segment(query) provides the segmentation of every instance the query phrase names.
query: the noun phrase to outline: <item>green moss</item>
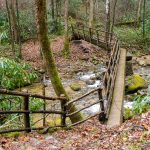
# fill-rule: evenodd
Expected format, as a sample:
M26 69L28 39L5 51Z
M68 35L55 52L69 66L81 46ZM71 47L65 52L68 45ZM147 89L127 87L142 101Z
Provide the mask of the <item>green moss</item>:
M48 124L51 128L53 126L57 126L61 125L61 118L59 117L54 120L52 120L48 121ZM70 123L70 119L68 118L66 118L66 122L69 123Z
M134 116L133 111L129 108L125 108L124 111L124 115L123 115L125 120L130 119Z
M22 134L19 132L11 132L13 133L8 133L7 132L6 137L11 138L16 138L20 136Z
M81 90L81 88L80 84L76 83L72 83L70 86L73 91L77 91Z
M128 77L127 86L126 88L127 92L137 91L138 90L143 88L147 88L148 87L147 83L140 75L136 74L135 75Z
M64 46L63 51L62 49L62 53L64 57L64 58L69 59L71 54L70 51L70 45L68 37L65 37Z

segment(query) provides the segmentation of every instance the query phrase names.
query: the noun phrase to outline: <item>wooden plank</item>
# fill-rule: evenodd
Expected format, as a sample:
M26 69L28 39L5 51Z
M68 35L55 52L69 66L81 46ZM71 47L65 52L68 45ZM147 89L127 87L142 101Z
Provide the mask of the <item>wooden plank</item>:
M107 123L108 126L111 127L117 126L121 124L123 120L123 105L124 95L125 79L125 74L126 58L126 51L125 49L121 49L120 58L118 67L118 71L116 77L114 88L113 96L112 100L112 104L111 106L109 115Z

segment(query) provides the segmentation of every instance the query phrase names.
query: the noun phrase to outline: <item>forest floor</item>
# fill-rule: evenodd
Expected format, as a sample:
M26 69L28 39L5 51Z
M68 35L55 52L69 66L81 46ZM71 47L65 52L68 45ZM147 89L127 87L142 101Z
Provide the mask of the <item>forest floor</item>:
M27 134L25 133L17 133L5 135L0 135L0 150L62 150L112 150L120 149L123 150L150 150L150 112L147 112L135 117L130 120L125 121L122 125L114 128L109 128L105 125L102 125L98 120L98 116L95 117L87 121L82 124L69 129L58 129L57 132L44 134L33 132ZM66 78L67 79L72 78L73 75L79 72L88 71L96 69L96 64L101 64L105 65L105 63L108 59L108 53L104 50L100 48L83 41L82 42L78 41L71 43L71 58L67 59L63 58L61 51L63 47L63 41L61 36L52 41L52 47L58 69L62 78ZM40 52L40 47L38 42L33 40L25 42L22 46L22 53L24 57L24 61L30 64L38 71L42 70L43 66ZM145 60L149 60L144 57L140 63L144 65L142 61ZM137 59L135 57L135 64Z
M76 73L81 71L85 71L90 70L90 69L95 67L96 64L102 63L106 62L106 61L108 57L107 52L101 48L91 44L85 41L81 41L71 42L70 47L71 54L70 59L65 59L62 54L63 44L63 37L59 37L50 42L52 43L51 46L55 59L58 70L61 75L71 74ZM43 65L41 59L40 49L39 42L30 40L30 41L25 42L22 46L22 54L25 61L33 66L38 71L43 68Z
M149 150L150 148L150 112L148 112L124 122L121 126L113 128L108 128L104 125L100 124L97 118L97 117L91 119L82 124L75 127L69 130L58 130L57 132L44 134L38 134L37 132L33 132L28 134L20 134L10 138L11 137L0 137L0 149L13 150L118 150Z

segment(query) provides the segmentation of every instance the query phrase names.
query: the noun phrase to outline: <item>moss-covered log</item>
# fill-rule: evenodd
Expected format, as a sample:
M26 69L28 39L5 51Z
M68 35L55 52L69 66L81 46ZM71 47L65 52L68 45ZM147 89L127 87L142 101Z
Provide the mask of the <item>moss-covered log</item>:
M36 15L38 31L39 39L41 46L43 54L45 60L46 68L48 72L54 89L57 95L58 96L65 95L69 102L69 98L63 86L57 70L55 62L52 51L50 46L50 42L48 38L48 30L46 16L47 15L46 8L46 0L35 0L36 4ZM78 121L82 120L82 115L79 113L75 115L70 117L71 122L74 123ZM76 107L72 104L67 109L70 111L68 112L72 112L76 111Z

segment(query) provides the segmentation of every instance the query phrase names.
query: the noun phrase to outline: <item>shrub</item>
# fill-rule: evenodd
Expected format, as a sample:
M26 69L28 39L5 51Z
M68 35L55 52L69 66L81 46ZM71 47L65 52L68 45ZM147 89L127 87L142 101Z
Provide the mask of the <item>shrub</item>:
M150 95L142 96L144 95L139 95L134 98L133 109L133 113L136 114L140 114L148 110L150 110Z
M137 95L137 96L133 98L133 105L132 109L128 108L125 108L124 113L124 119L131 119L133 116L141 114L146 111L149 111L150 109L150 95Z
M142 31L142 27L140 27L136 29L129 27L124 26L120 27L116 27L115 30L115 32L117 36L121 42L122 45L127 46L137 46L141 48L146 48L144 47L148 45L146 44L150 44L150 30L148 30L148 28L150 25L150 24L148 25L146 25L146 34L145 38L143 38Z
M20 64L18 63L13 60L8 59L4 58L0 58L0 85L2 88L11 89L11 90L16 88L19 87L20 87L31 84L37 77L36 73L35 72L31 72L31 70L29 66L24 63L25 64Z

